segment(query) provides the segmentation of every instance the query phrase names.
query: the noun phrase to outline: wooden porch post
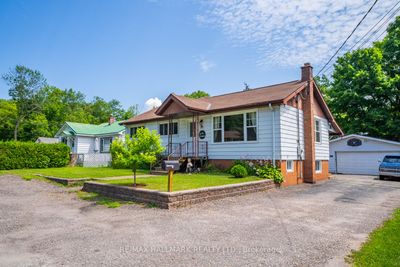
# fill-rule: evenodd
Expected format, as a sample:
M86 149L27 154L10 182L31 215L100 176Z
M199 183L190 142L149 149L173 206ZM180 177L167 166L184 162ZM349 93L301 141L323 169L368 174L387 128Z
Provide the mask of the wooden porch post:
M171 129L173 120L172 116L170 115L168 118L168 125L167 129L168 133L168 154L169 156L172 152L172 130L174 129Z

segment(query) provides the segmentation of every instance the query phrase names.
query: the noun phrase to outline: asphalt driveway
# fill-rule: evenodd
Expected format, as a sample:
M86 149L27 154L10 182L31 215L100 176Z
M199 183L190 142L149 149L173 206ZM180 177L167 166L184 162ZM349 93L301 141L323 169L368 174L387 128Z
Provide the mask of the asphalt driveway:
M316 185L304 185L220 200L176 210L163 210L135 205L127 205L117 209L110 209L80 200L66 188L62 188L40 181L26 181L14 176L0 176L0 266L36 266L40 265L93 266L107 265L132 266L171 266L210 265L229 266L252 265L289 266L344 265L343 257L353 249L357 248L370 232L389 216L393 209L400 206L400 182L375 180L374 177L342 175Z

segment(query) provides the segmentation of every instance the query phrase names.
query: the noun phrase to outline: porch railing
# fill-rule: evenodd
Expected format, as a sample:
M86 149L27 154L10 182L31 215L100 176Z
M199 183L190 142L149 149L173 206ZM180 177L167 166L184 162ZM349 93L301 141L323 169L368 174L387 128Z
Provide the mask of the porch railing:
M171 158L192 157L208 157L208 142L206 141L192 142L194 141L189 141L181 144L179 143L171 143L165 146L165 150L162 156L169 159Z

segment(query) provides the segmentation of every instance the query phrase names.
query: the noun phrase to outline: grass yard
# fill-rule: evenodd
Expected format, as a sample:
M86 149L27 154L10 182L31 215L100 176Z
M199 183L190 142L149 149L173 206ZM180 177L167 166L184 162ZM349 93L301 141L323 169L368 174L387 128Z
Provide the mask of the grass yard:
M0 175L9 174L21 176L23 179L29 180L38 177L34 174L39 174L57 177L62 178L100 178L109 177L126 176L133 175L132 171L128 169L114 169L106 167L95 167L91 168L85 167L64 167L62 168L33 169L4 170L0 170ZM150 173L146 170L138 170L137 174L147 174Z
M364 243L360 250L352 253L347 259L356 266L400 266L400 209L397 209L393 214L392 218L383 223L383 225L371 233L366 243Z
M194 189L198 188L215 186L240 183L252 181L263 180L263 179L255 176L251 176L243 178L235 178L228 174L194 174L190 175L186 174L175 174L173 177L173 191L177 191ZM137 178L137 184L145 185L140 188L162 191L167 191L167 176L157 176L149 177ZM127 186L133 186L133 179L123 179L119 180L98 181L104 183Z

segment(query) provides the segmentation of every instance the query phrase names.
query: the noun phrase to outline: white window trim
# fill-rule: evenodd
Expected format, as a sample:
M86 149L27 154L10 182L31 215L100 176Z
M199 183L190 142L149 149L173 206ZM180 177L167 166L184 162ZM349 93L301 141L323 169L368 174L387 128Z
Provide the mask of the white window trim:
M111 146L113 139L113 137L101 137L100 140L100 153L110 153L111 151ZM108 151L105 151L104 148L104 140L106 139L110 140Z
M316 174L317 173L321 173L322 171L322 161L320 160L316 160L315 163L316 168L315 169ZM319 169L317 169L317 162L319 162Z
M320 144L322 143L322 120L318 118L315 118L314 121L314 129L315 139L315 143ZM319 132L320 139L321 140L317 141L317 121L319 125L319 129L318 133Z
M294 161L292 160L287 160L286 163L286 172L289 172L290 173L294 172ZM291 167L289 170L288 166L288 162L291 162Z
M212 115L211 120L212 140L212 144L227 144L254 143L258 143L259 141L259 114L258 110L247 110L243 111L237 112L232 112L215 115ZM242 141L233 141L225 142L224 139L225 139L224 132L224 120L225 116L239 115L242 114L243 116L243 130L244 140ZM247 141L247 127L246 114L248 113L252 113L255 112L256 114L256 130L257 140L251 141ZM214 117L221 117L221 138L222 138L221 142L214 142Z
M158 124L158 130L157 130L161 137L162 136L168 136L169 130L169 122L161 122L159 123ZM163 125L161 124L166 124L168 125L167 130L167 134L165 135L161 135L160 130L160 125ZM180 126L179 122L177 121L172 121L172 124L175 123L177 124L177 133L175 134L171 134L174 136L178 136L180 132L179 126Z

